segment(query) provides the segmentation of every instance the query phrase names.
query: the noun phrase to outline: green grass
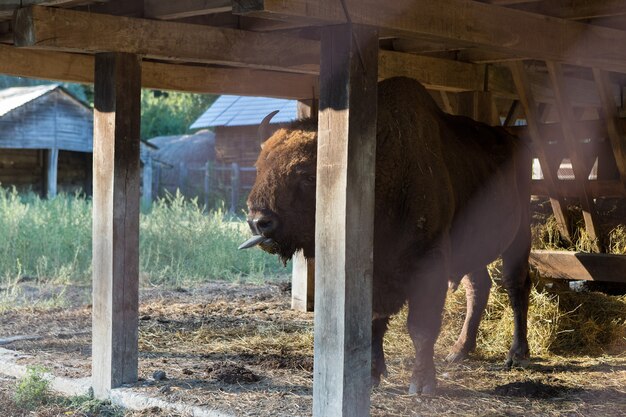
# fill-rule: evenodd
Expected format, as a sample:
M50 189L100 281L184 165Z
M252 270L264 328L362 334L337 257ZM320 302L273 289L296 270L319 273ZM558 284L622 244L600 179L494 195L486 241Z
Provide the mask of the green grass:
M39 367L34 367L30 366L27 371L27 375L20 379L18 382L15 390L14 399L16 405L21 408L31 410L46 404L50 401L51 397L50 388L50 382L44 374L46 370Z
M237 246L249 236L249 231L242 217L232 216L219 209L208 213L196 202L177 195L157 201L150 210L141 215L140 232L140 272L143 285L157 284L182 285L209 279L260 281L288 272L275 257L270 256L257 249L238 251ZM86 283L91 279L91 200L79 195L61 195L51 200L44 200L32 194L20 195L14 190L0 189L0 285L10 288L25 277L35 278L37 282Z

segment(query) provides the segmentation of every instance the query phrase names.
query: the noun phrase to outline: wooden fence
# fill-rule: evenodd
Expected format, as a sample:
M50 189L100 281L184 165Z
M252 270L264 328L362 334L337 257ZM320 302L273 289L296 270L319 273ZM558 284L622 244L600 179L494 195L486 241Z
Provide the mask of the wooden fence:
M234 213L244 208L245 199L256 178L256 167L241 166L237 163L225 164L210 162L203 164L181 162L177 165L167 164L148 159L144 163L144 171L143 188L149 191L143 193L144 204L149 205L154 196L164 196L167 192L174 193L178 190L185 196L190 198L197 197L199 201L209 207L213 207L217 202L224 201L230 212Z

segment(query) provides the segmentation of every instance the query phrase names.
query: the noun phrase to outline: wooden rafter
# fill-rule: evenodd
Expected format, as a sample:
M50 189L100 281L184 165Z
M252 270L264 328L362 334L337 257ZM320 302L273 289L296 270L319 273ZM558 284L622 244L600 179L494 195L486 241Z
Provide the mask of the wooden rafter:
M178 19L208 14L224 12L232 10L232 5L230 0L179 0L175 1L167 0L145 0L144 5L144 15L147 17L161 19Z
M626 191L619 180L596 180L592 181L589 181L589 189L593 196L612 197L626 197ZM579 193L578 187L573 180L557 180L556 184L562 197L577 198ZM544 196L550 197L550 192L545 180L533 180L531 186L531 195Z
M552 0L538 2L519 4L512 7L519 10L566 19L578 20L620 15L626 14L626 3L622 0Z
M14 31L16 46L91 53L107 51L134 53L149 58L202 63L208 63L243 67L284 70L307 73L316 72L310 66L319 63L319 42L268 33L260 33L190 24L115 16L36 6L17 10Z
M199 93L251 95L294 99L311 97L312 91L318 91L318 83L317 76L302 74L294 74L252 69L231 69L169 64L144 61L142 65L142 87L158 89L183 91ZM90 55L23 49L0 45L0 73L4 74L82 83L94 83L94 57Z
M603 106L602 111L606 125L609 139L610 139L616 163L622 183L626 186L626 138L624 134L624 130L623 125L618 118L618 114L616 104L611 93L609 74L605 71L595 68L594 67L593 72Z
M580 138L574 127L575 118L568 98L563 79L563 72L560 64L552 61L547 61L546 64L552 81L564 139L563 143L568 152L574 173L576 183L579 189L578 195L583 212L583 216L587 233L591 239L595 241L596 249L602 251L600 242L599 223L597 213L593 199L593 195L589 185L588 177L591 167L587 165L578 148L578 142Z
M593 66L617 72L626 72L626 50L622 47L626 42L626 32L577 22L534 14L469 0L400 0L384 3L374 0L345 0L351 19L354 23L376 26L386 35L420 39L453 40L460 46L477 46L533 59L560 61L578 65ZM275 19L298 19L306 24L344 23L347 19L340 1L333 0L234 0L233 12L237 13Z
M565 203L560 191L556 186L556 177L553 175L552 164L545 151L544 144L539 127L539 117L537 114L537 106L530 90L529 83L525 68L523 62L516 62L511 65L511 69L514 81L516 85L521 103L525 111L529 134L534 145L536 154L542 169L544 181L547 186L549 196L552 209L560 229L562 235L567 241L572 241L572 235L569 229L569 221L567 215Z

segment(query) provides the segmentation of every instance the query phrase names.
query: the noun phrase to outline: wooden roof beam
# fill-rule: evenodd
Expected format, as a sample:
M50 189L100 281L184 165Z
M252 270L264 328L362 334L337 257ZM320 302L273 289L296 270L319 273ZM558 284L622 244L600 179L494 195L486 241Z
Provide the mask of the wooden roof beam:
M179 0L175 1L167 0L145 0L144 5L144 13L145 17L169 20L186 18L196 16L217 13L232 11L232 5L231 0Z
M282 73L262 70L215 68L198 66L169 64L144 61L142 65L142 88L149 88L182 91L198 93L231 94L275 97L280 98L303 99L310 98L318 89L318 81L316 75ZM79 83L94 83L94 57L90 55L45 51L20 49L0 44L0 73L4 74Z
M218 64L242 67L281 70L289 70L293 72L314 73L315 69L310 65L319 65L319 42L268 33L258 33L226 28L217 28L199 25L98 14L37 6L17 10L14 27L14 45L29 48L93 53L108 51L134 53L143 57L176 61Z
M422 39L454 40L460 46L477 46L539 60L550 60L626 73L626 32L562 19L544 16L469 0L400 0L384 3L373 0L345 0L352 22L379 27L383 35ZM344 23L347 19L340 1L333 0L233 0L233 12L241 14L267 18L300 20L304 24L321 24Z
M622 0L553 0L549 1L519 4L512 6L514 9L565 19L578 20L621 15L626 14L626 3Z

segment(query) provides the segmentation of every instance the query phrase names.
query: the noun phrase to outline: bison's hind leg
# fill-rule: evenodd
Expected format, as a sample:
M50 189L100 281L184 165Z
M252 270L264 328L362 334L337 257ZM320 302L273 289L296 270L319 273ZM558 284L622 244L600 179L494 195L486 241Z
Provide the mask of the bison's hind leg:
M529 359L529 350L527 338L527 320L531 282L529 271L528 261L530 250L530 231L527 237L525 233L518 237L512 246L507 249L502 255L503 261L503 284L507 291L513 312L514 316L514 329L513 342L507 357L506 364L507 368L524 364Z
M468 354L475 349L477 334L481 318L487 304L492 283L486 266L465 276L462 281L466 292L466 315L463 327L455 344L446 358L447 362L459 362L467 358Z
M372 357L371 370L372 386L375 387L379 385L382 376L387 377L387 370L385 362L383 347L383 341L387 328L389 320L389 317L382 317L380 318L375 318L372 322L372 349L371 353Z

